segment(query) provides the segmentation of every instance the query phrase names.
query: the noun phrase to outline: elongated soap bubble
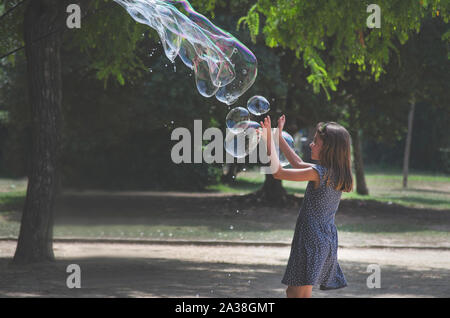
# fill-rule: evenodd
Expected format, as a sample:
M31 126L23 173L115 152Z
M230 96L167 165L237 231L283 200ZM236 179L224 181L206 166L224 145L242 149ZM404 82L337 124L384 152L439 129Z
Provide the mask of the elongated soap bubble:
M208 63L204 60L199 60L199 59L194 62L194 68L193 68L195 76L196 84L199 93L205 97L210 97L214 95L218 91L219 87L214 85L212 81L210 76Z
M195 72L196 85L201 95L208 97L215 95L218 100L229 105L233 104L241 95L251 87L257 77L257 60L253 53L244 45L229 33L217 27L205 17L194 10L188 1L162 0L113 0L126 9L133 19L140 23L146 24L157 31L164 49L165 54L172 63L178 55L185 65Z
M250 115L247 109L246 109L242 107L236 107L231 110L226 117L226 124L229 129L234 133L239 133L243 131L248 127L250 119Z
M258 116L267 113L270 109L270 104L266 98L262 96L253 96L248 100L247 105L248 110L253 114Z

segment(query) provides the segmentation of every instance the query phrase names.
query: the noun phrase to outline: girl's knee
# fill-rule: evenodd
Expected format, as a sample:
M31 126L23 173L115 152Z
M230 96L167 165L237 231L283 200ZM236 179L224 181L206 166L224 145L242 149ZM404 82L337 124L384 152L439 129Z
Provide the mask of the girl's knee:
M287 298L293 298L292 288L289 286L286 288L286 294Z
M289 298L311 298L312 286L288 286L286 290L286 296Z

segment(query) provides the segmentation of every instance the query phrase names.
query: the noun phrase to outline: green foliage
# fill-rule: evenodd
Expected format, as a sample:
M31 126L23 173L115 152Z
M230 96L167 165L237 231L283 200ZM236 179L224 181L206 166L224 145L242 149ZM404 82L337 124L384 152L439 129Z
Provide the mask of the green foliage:
M310 70L311 74L309 81L313 84L316 92L319 86L334 90L337 80L344 78L351 65L357 65L360 72L369 69L376 80L383 72L383 66L389 62L390 51L395 48L394 44L397 40L403 45L414 32L419 32L423 19L431 16L436 17L439 10L439 18L447 23L450 3L446 1L436 0L431 1L401 0L381 0L377 2L381 9L381 29L367 29L366 20L369 14L365 11L369 2L357 0L319 0L315 1L295 0L258 0L255 5L241 21L247 23L254 36L258 35L259 29L259 19L254 16L256 11L265 18L263 30L267 46L272 47L281 47L293 50Z
M365 5L359 21L353 20L357 6L344 1L339 3L350 8L349 18L336 2L317 1L330 10L334 2L337 11L314 12L317 3L310 1L294 8L285 7L286 16L280 15L277 24L281 29L274 28L274 22L261 12L260 1L209 1L191 1L195 9L209 17L215 17L213 22L225 30L239 30L231 32L254 52L258 59L258 76L254 85L234 106L244 106L247 99L256 94L266 96L271 103L271 116L276 118L281 112L288 115L287 130L292 133L323 120L336 120L350 128L351 118L371 145L375 144L386 155L390 144L400 150L405 135L409 94L413 91L420 92L420 98L427 101L426 108L419 109L421 118L412 152L412 167L422 164L429 167L439 148L445 148L447 140L439 133L448 127L448 118L443 115L449 72L443 71L447 61L442 59L449 37L442 8L439 17L430 20L442 22L436 33L392 33L389 42L384 33L375 37L380 31L363 29L365 48L361 46L360 33L353 29L358 21L365 27ZM136 188L162 187L169 188L198 189L215 182L221 172L221 166L199 165L173 165L170 158L170 133L176 127L192 127L194 119L203 119L204 126L224 128L224 120L229 108L213 99L206 99L197 93L193 74L177 60L176 73L164 54L156 32L132 19L123 8L110 1L98 0L93 1L83 0L81 4L83 15L81 30L65 30L62 50L64 95L63 103L64 119L63 181L65 185L85 187ZM29 163L30 133L29 105L27 99L26 64L23 51L15 54L15 66L3 59L0 69L0 169L5 175L25 175ZM21 44L22 7L13 13L15 19L0 25L0 51L5 52ZM422 36L426 41L414 48L409 40L402 46L405 34L411 39ZM383 156L383 160L401 162L402 151ZM374 83L373 61L384 70L378 73L379 81ZM435 169L442 169L445 159L435 161ZM418 67L414 59L424 62L424 68ZM10 7L18 1L1 1ZM414 150L426 147L427 153ZM251 12L250 17L241 18L246 12ZM151 49L156 49L155 55L149 56ZM304 18L294 20L302 12ZM432 127L424 134L424 127ZM339 79L339 89L334 92ZM280 37L271 39L278 32ZM277 12L283 8L271 8Z
M256 9L257 9L257 5L254 5L248 12L246 16L242 17L238 20L237 26L237 30L239 30L241 24L247 25L250 29L250 33L252 41L256 43L256 37L259 35L260 23L259 15Z
M24 42L22 36L23 32L22 27L23 16L25 5L21 5L9 13L3 16L6 11L14 7L23 0L0 0L0 16L2 16L0 23L0 57L7 53L17 48L22 46ZM15 55L9 55L8 57L0 61L0 67L6 63L15 63Z

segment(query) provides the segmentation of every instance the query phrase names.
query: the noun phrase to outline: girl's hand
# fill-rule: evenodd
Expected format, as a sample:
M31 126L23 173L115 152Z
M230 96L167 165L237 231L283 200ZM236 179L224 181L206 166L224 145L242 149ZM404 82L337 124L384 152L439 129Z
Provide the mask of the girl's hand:
M264 118L264 121L261 121L260 124L262 128L263 132L262 135L265 140L267 140L267 136L268 138L272 132L271 129L271 121L270 116L268 116Z
M262 137L264 140L267 146L267 152L270 157L271 150L270 152L272 140L272 133L270 116L268 116L264 119L265 120L260 122L262 129Z
M267 128L270 129L271 127L271 121L270 116L266 116L268 117L265 117L263 122L260 122L260 123L263 128Z
M285 115L282 115L278 120L278 129L280 133L283 131L286 120Z

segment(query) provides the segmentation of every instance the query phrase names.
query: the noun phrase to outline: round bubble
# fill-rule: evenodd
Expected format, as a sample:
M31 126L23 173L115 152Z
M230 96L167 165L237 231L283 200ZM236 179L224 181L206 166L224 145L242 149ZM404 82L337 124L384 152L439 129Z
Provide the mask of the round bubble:
M260 134L256 131L262 127L257 123L253 121L249 121L246 129L236 134L229 130L227 133L224 143L224 146L227 153L236 158L243 158L253 152L257 147L260 140Z
M226 124L229 129L234 133L239 133L245 130L248 126L250 119L250 115L247 109L246 109L242 107L236 107L231 110L226 117Z
M250 112L255 115L262 115L266 113L270 110L270 104L266 98L262 96L254 96L249 99L247 103L247 107Z
M173 62L178 55L183 63L195 72L196 85L201 95L208 97L215 95L218 100L228 105L232 104L253 85L257 75L257 60L254 54L244 45L229 33L216 26L208 19L194 10L188 1L182 0L114 0L126 9L133 19L140 23L146 24L156 30L160 38L167 58Z
M291 149L295 150L294 138L288 133L284 131L282 131L282 136L283 138L287 143ZM279 148L279 158L280 164L282 167L286 166L290 164L289 162Z

